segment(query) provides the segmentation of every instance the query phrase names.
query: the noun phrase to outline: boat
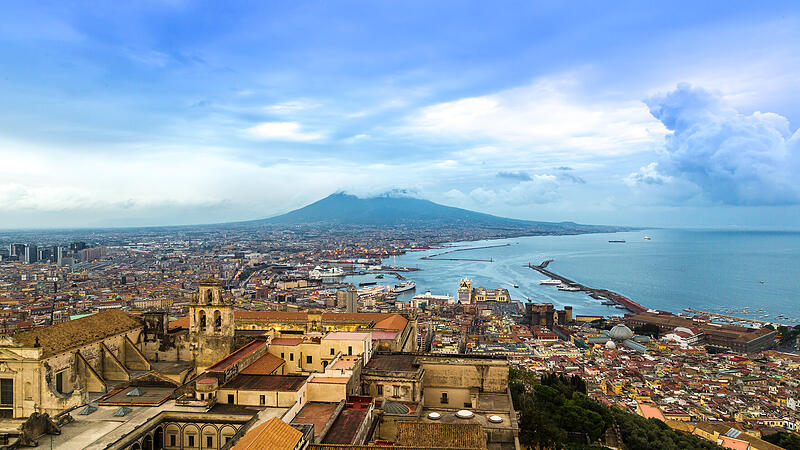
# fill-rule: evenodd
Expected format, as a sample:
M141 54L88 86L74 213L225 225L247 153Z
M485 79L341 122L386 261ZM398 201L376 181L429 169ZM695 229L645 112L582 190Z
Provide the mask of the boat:
M326 267L318 266L309 272L309 277L313 279L330 278L335 277L339 277L344 276L344 272L341 268L335 267Z
M540 284L543 285L556 285L556 286L561 284L563 283L559 280L555 279L548 279L544 280L540 280Z
M383 279L384 277L384 275L382 274L380 274L376 276L376 279Z
M397 293L409 291L415 289L416 285L416 283L412 280L407 280L393 287L392 292Z
M626 243L626 240L610 240L607 242L612 243Z
M650 240L652 239L648 236L644 236L644 240Z
M561 284L556 287L560 291L568 291L572 292L581 290L581 288L576 286L572 286L564 284Z
M515 288L519 288L519 285L517 284L513 284L514 289Z
M368 286L375 285L378 283L375 281L371 281L367 282L361 282L357 285L362 286Z

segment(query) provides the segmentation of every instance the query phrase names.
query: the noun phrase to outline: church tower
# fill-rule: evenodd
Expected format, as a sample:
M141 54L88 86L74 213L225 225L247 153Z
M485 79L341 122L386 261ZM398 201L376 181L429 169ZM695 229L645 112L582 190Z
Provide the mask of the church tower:
M231 352L234 334L234 310L232 300L222 289L222 282L212 277L210 277L200 283L198 291L192 299L189 310L190 320L190 337L194 356L198 372L202 371L227 355Z

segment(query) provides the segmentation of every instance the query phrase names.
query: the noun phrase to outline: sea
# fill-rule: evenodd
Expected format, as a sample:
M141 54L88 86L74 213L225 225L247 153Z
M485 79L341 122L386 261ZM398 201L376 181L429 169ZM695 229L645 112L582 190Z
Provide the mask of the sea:
M677 313L688 308L791 325L800 323L800 232L650 229L645 231L559 236L539 236L452 243L442 248L412 252L383 260L384 265L412 267L422 270L402 274L417 283L416 290L402 294L400 300L408 301L413 295L428 292L455 296L461 278L471 278L474 286L507 288L514 300L553 303L556 307L573 306L575 314L614 316L627 312L604 304L582 292L567 292L539 283L545 276L525 266L551 260L548 270L589 287L607 289L623 294L646 307ZM375 281L381 284L395 284L400 282L388 274L381 280L372 275L348 277L350 282ZM457 260L422 259L448 250L461 250L438 256ZM608 240L624 240L624 243L612 243Z

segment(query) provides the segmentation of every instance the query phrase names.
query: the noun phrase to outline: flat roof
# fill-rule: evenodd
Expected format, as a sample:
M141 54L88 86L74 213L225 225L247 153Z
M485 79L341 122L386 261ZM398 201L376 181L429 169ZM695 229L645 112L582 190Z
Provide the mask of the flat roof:
M220 388L223 389L248 390L275 391L298 391L307 381L307 376L285 375L257 375L239 374Z
M365 331L363 332L330 332L322 338L324 340L328 339L351 340L368 340L372 338L370 331Z
M144 386L140 387L130 386L128 387L111 392L97 402L102 405L133 405L156 406L161 404L167 401L175 390L175 387L156 387ZM141 395L127 395L137 389Z
M368 408L346 408L341 411L339 415L331 426L323 441L326 444L351 444L360 426L368 412Z
M416 371L419 366L415 362L415 355L411 354L374 354L365 367L371 369L386 370L409 371Z
M326 424L330 421L338 406L338 403L309 402L304 406L291 422L293 424L312 424L314 427L314 439L318 438L322 432Z

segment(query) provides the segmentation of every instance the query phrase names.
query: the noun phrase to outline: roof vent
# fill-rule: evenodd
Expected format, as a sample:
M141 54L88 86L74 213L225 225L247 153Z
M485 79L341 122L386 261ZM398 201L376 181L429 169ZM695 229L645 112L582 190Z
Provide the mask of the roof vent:
M427 417L431 420L437 420L441 418L441 414L437 412L430 412Z
M141 396L146 392L144 391L138 387L136 387L130 391L125 395L130 396Z
M473 417L474 417L474 413L468 410L460 410L455 414L458 418L465 419L469 419Z
M497 415L493 415L488 417L489 422L494 423L500 423L503 421L502 417L501 417Z
M132 410L131 408L125 407L124 406L119 408L116 412L114 412L113 416L120 417L124 416L133 411Z
M95 406L91 404L88 404L77 414L82 415L88 415L94 412L98 409L97 406Z

